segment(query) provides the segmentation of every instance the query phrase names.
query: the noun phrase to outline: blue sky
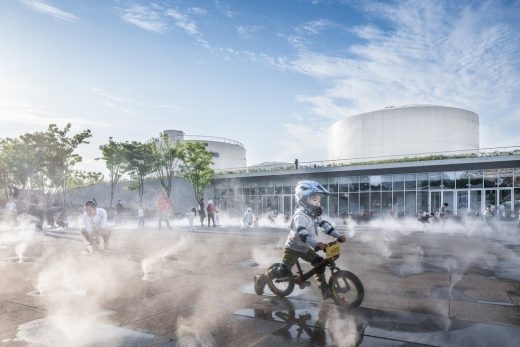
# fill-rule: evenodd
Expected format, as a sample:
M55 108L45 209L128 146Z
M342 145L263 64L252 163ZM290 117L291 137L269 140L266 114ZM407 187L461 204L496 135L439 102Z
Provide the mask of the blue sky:
M91 143L80 150L84 157L83 168L100 169L98 146L112 136L117 140L147 140L164 129L180 129L189 134L208 135L231 138L246 144L249 165L266 161L326 160L325 131L334 121L343 117L392 105L417 104L438 104L466 108L479 113L480 119L481 147L520 145L520 52L520 1L387 1L383 2L318 0L240 1L174 1L12 0L0 2L0 137L16 136L28 131L43 130L50 121L62 125L70 121L76 131L90 127L94 134Z

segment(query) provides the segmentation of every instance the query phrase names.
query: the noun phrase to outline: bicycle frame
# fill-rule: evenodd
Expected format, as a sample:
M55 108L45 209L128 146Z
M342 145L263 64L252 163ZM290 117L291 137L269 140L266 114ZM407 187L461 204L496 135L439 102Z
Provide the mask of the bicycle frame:
M298 259L296 263L298 275L294 277L296 284L300 285L304 283L320 270L323 267L330 267L332 273L336 268L335 261L340 255L332 258L326 258L321 261L317 264L312 267L308 272L304 273ZM335 241L328 244L328 245L332 245L338 243Z

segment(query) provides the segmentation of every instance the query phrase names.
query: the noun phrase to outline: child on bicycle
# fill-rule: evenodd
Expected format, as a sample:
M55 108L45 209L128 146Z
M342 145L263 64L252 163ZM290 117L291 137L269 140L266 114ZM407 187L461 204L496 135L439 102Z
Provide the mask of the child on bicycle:
M305 180L297 183L295 190L295 198L298 206L292 218L290 226L290 232L287 238L283 251L282 263L289 272L299 258L311 263L313 266L321 262L324 259L316 253L315 249L324 250L326 246L325 244L316 240L318 236L318 226L326 234L335 238L340 242L344 242L346 238L335 230L333 226L328 222L320 217L322 213L321 200L321 196L330 194L322 185L314 181ZM324 275L325 267L321 267L323 268L315 274L315 279L318 284L324 299L330 298L331 294ZM265 273L255 276L255 293L262 296L268 277L276 270L272 269Z

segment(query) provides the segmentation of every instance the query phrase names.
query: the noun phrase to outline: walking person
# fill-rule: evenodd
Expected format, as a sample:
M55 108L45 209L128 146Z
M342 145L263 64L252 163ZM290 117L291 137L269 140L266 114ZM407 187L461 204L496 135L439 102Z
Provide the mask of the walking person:
M145 222L144 214L144 210L141 205L138 210L138 227L140 228L144 228Z
M213 223L213 227L215 227L215 216L216 208L213 202L213 200L209 199L208 202L207 209L208 227L210 227L210 222L212 219Z
M116 205L116 225L117 225L121 223L121 217L123 213L124 209L124 207L121 201L122 200L118 200L117 204Z
M204 226L204 220L206 216L205 208L204 204L204 200L202 197L199 201L197 209L198 210L201 226Z
M158 229L161 230L162 225L162 221L165 221L166 225L168 229L171 229L169 222L168 214L171 206L169 200L164 192L163 192L159 198L157 202L157 208L159 217L158 218Z
M188 210L187 217L188 217L189 229L191 231L193 231L194 220L196 215L197 215L197 211L195 208L191 208L189 212Z

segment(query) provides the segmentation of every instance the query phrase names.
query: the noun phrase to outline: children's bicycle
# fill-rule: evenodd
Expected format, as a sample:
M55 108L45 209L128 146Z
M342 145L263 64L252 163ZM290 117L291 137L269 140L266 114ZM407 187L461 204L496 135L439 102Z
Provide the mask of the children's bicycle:
M338 241L327 243L325 248L326 258L305 273L304 273L298 260L296 263L298 272L296 276L283 263L275 263L269 267L269 275L267 281L267 285L274 294L281 297L285 297L292 293L296 283L302 289L310 285L308 279L316 273L323 267L329 267L331 274L328 283L332 294L332 298L336 304L345 306L356 307L362 303L364 296L364 288L359 278L351 272L339 269L334 262L339 258L341 249Z

